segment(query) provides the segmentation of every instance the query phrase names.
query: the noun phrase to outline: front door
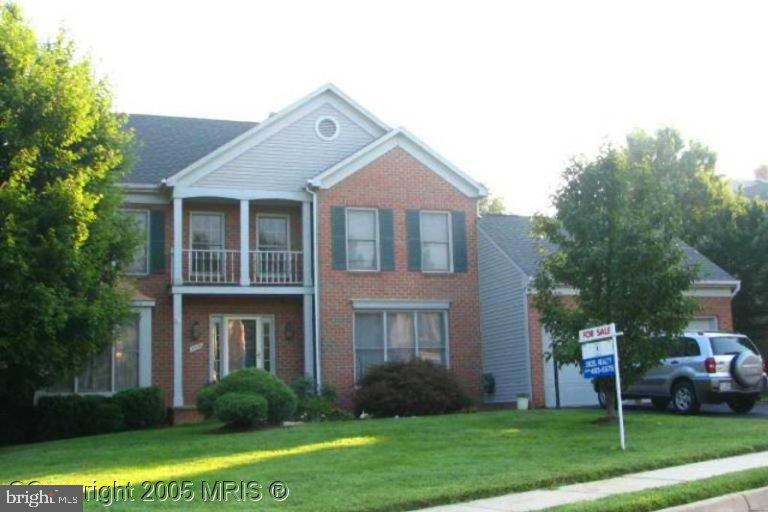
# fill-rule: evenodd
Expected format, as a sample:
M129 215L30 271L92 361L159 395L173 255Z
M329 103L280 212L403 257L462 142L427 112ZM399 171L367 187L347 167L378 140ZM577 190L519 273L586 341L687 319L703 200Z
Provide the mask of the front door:
M224 376L239 369L253 367L266 370L274 373L276 362L274 328L274 316L219 316L212 319L213 328L211 334L211 340L212 380L216 380L220 376Z

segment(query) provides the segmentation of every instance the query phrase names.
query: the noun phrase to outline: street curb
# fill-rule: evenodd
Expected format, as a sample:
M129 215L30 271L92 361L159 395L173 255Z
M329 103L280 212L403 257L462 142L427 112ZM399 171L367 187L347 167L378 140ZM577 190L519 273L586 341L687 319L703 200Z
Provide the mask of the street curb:
M764 487L759 489L731 494L685 505L664 509L659 512L768 512L768 487Z

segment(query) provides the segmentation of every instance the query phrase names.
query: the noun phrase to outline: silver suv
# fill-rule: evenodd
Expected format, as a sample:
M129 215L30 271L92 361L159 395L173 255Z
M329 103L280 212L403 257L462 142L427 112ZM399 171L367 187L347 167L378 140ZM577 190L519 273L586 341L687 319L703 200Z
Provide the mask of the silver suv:
M669 357L663 360L660 365L648 371L641 380L627 388L622 394L625 399L650 398L655 408L665 410L671 402L676 410L685 414L697 413L702 403L713 404L726 403L736 413L747 413L753 408L761 393L766 392L766 365L758 350L748 337L740 334L713 332L686 332L682 336L663 341L670 344ZM602 395L599 400L604 403Z

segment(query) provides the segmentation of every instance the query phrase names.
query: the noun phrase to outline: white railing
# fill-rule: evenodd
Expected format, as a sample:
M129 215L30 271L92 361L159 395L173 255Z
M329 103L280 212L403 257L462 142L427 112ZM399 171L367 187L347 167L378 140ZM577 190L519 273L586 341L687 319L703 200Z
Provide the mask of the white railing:
M302 251L250 251L250 276L252 285L269 284L300 284L302 281Z
M182 275L184 282L199 284L238 284L240 276L240 252L236 250L216 249L183 249L182 263L183 267Z

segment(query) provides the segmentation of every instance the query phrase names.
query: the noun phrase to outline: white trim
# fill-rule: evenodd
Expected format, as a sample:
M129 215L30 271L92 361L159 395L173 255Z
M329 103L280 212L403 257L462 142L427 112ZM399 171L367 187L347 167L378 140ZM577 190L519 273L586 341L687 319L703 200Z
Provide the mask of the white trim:
M435 274L449 274L454 272L453 251L454 249L452 235L453 228L452 223L452 215L450 211L428 210L419 210L419 232L420 254L421 258L420 265L420 270L422 273ZM422 220L423 214L433 214L444 215L447 219L448 249L448 268L444 270L440 269L434 270L424 270L424 247L423 224ZM428 243L440 243L438 242L425 242Z
M340 125L338 121L334 116L325 115L318 118L315 123L315 132L318 137L322 140L327 142L335 140L338 137L341 130ZM319 127L322 122L327 120L330 121L335 125L335 131L333 135L329 137L324 136L321 132Z
M399 147L404 150L461 192L470 197L483 197L488 195L488 191L485 186L471 178L438 154L406 130L402 128L397 128L311 179L309 181L310 186L322 189L330 188L348 177L393 149Z
M206 187L196 187L178 186L173 189L173 198L221 198L237 200L274 200L309 201L311 196L306 192L302 191L275 191L252 189L232 188L234 189Z
M149 209L124 207L119 210L123 212L143 213L146 218L146 226L145 241L146 243L144 248L146 257L145 270L140 272L128 272L124 273L129 276L147 276L150 272L150 264L151 224L151 217Z
M138 345L139 354L138 383L139 387L148 387L152 385L152 311L151 307L138 307L139 321L139 336ZM154 300L151 305L154 306Z
M173 297L173 407L184 407L183 377L183 324L182 295L174 292Z
M240 260L240 286L250 286L250 251L249 247L250 235L250 200L240 200ZM257 223L258 225L258 216Z
M348 272L380 272L380 240L379 213L378 208L362 207L345 207L345 267ZM375 267L368 269L351 269L349 263L349 211L357 211L374 212L374 247Z
M313 293L313 287L309 286L253 286L225 285L179 285L177 286L172 286L171 293L174 294L197 295L204 295L208 294L213 295L299 295L307 293Z
M153 299L132 299L130 300L132 307L139 308L144 308L153 307L156 305L156 301Z
M387 299L352 299L352 305L354 310L446 310L450 309L451 302L448 300L409 300Z
M714 329L708 329L707 332L711 331L715 332L719 331L719 319L717 315L702 315L700 316L694 316L690 321L705 320L714 320ZM691 332L691 330L686 328L686 332Z
M183 281L183 199L179 198L173 198L173 271L172 282L176 285L180 285Z
M186 185L190 184L235 158L297 120L315 110L324 104L329 104L361 126L367 132L374 137L380 137L390 128L352 100L332 84L327 84L279 112L171 176L163 180L168 186Z
M732 290L729 286L725 288L694 288L690 290L684 292L684 296L695 297L724 297L730 298L732 295Z
M312 240L312 226L311 203L304 201L301 205L301 235L302 243L301 247L302 255L302 266L303 284L306 286L312 286L314 281L312 274L311 254Z

